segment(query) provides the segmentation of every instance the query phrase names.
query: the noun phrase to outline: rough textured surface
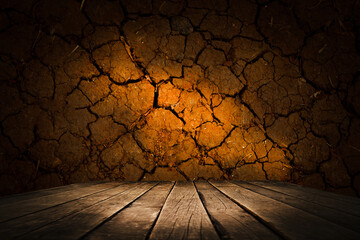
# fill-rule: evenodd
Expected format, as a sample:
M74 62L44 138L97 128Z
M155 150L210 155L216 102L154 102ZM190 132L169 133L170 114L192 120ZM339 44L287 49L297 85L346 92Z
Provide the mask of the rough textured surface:
M360 186L360 90L359 0L292 1L218 0L211 1L191 0L162 1L152 0L111 1L86 0L80 11L81 1L69 0L51 2L43 0L7 1L1 0L0 12L0 193L4 194L91 180L162 180L235 179L244 180L263 179L288 181L346 194L359 196Z

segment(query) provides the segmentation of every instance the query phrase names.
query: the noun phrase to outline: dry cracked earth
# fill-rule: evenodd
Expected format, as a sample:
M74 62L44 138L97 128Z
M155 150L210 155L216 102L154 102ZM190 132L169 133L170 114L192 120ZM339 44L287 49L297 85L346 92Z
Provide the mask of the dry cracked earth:
M96 0L53 0L1 0L0 12L0 194L6 194L78 182L98 180L198 180L205 179L276 180L292 182L349 195L360 196L360 0L279 0L275 1L255 0L122 0L118 1Z

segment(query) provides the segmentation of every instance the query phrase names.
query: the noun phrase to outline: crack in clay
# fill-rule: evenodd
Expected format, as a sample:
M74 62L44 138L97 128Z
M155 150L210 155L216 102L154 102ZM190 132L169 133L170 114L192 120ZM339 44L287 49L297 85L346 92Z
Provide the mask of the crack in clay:
M360 196L360 168L356 161L360 154L360 143L357 137L360 127L359 69L360 55L358 22L354 15L359 4L329 5L335 11L327 12L322 5L305 1L301 4L273 0L269 1L220 1L181 0L168 5L151 3L148 7L127 1L102 1L108 12L94 11L99 3L86 4L79 12L79 2L58 3L50 7L46 1L33 2L28 0L21 7L9 2L1 8L0 15L4 21L0 26L1 49L0 54L1 80L0 93L0 159L3 163L0 168L1 194L92 180L233 180L250 180L255 179L287 181L347 194Z

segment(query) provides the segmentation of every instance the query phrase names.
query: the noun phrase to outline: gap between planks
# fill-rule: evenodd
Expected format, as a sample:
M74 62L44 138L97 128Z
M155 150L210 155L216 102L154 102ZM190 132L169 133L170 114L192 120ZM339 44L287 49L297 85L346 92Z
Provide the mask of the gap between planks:
M344 197L336 197L327 208L324 199L332 199L327 194L323 192L310 201L299 195L296 186L292 186L287 189L286 184L281 184L261 182L203 182L163 182L113 183L89 185L80 185L81 193L76 194L77 198L63 196L59 200L55 197L60 196L61 188L45 191L40 191L35 194L17 195L21 198L15 204L26 203L33 209L23 209L20 215L0 224L0 235L6 239L20 235L6 235L5 226L21 229L23 223L24 228L20 238L53 239L181 239L301 239L309 238L314 239L338 239L339 237L349 239L360 239L357 229L346 212L341 212L335 203ZM37 195L46 205L37 206L29 200L35 200ZM74 185L63 189L67 196L73 191ZM26 225L31 219L38 222L36 228ZM347 203L354 203L357 207L359 201L345 198ZM314 200L319 199L323 201L316 209L318 203ZM2 201L6 203L0 206L0 210L7 206L6 201ZM355 218L355 223L359 222L358 216L351 216ZM83 189L93 189L90 194ZM56 216L56 211L61 211L62 215ZM107 192L113 192L112 196L106 196ZM129 227L129 233L121 228ZM80 229L73 227L80 223ZM54 217L47 218L47 214ZM338 213L339 219L335 219ZM121 191L122 187L127 190Z
M56 193L43 196L36 198L32 198L31 196L27 199L19 201L15 204L11 201L10 203L4 204L0 206L0 223L1 223L21 217L41 211L54 207L62 205L62 204L78 200L104 190L113 188L124 183L109 182L111 183L106 183L80 187L77 189L73 189L63 192Z
M227 182L212 181L211 184L219 190L239 204L248 211L257 216L269 227L283 236L287 239L360 239L360 234L329 221L274 199L249 190L243 187Z
M110 218L110 219L130 204L157 185L159 183L153 182L142 182L134 186L130 187L130 188L103 201L95 204L74 214L72 214L59 220L45 226L37 230L23 236L19 239L79 239L85 236L89 232L96 228L105 221Z
M86 196L76 200L70 201L39 211L17 218L1 223L0 224L0 236L13 239L12 238L21 236L57 221L72 214L74 214L87 208L100 203L121 193L141 183L136 183L120 184L120 182L117 186L100 191Z

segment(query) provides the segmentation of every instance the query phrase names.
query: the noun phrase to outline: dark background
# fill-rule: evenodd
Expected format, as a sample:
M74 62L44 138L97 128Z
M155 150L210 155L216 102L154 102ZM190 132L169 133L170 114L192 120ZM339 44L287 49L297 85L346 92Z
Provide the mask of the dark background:
M260 179L287 181L354 196L360 195L360 42L359 38L360 2L356 0L295 0L291 1L219 0L123 0L119 1L91 0L82 1L68 0L49 1L45 0L0 0L0 191L2 195L79 182L98 180L163 180L236 179L245 180Z

